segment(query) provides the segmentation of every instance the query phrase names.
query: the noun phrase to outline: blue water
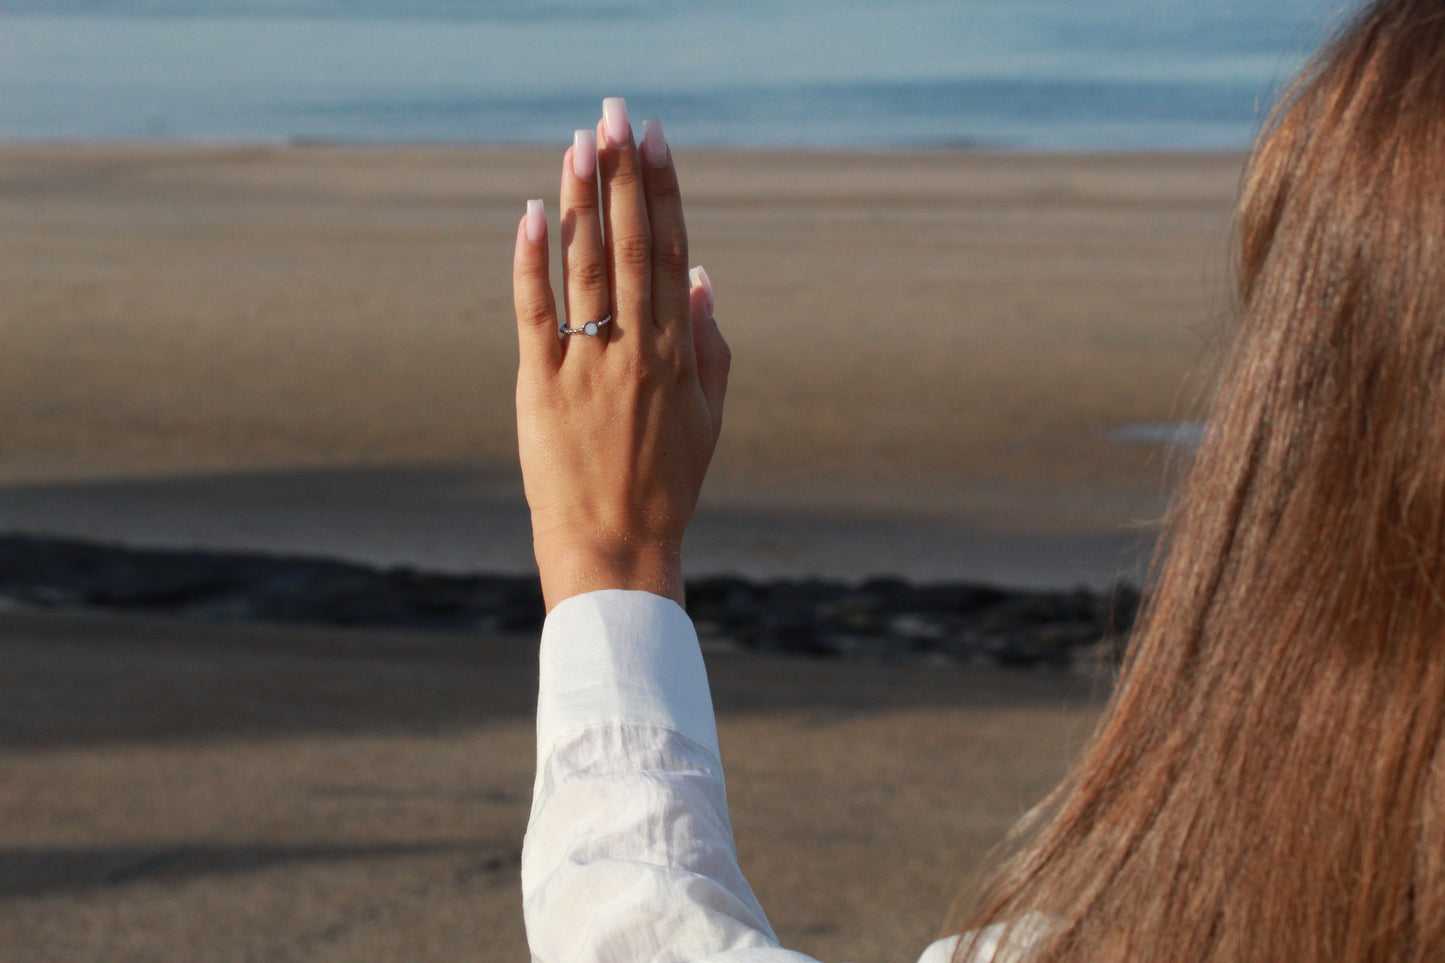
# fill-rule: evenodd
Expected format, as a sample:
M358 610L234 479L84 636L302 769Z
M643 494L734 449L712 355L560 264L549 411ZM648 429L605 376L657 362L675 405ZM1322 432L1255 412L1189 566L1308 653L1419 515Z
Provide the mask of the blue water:
M708 4L626 0L0 0L0 139L159 139L265 141L564 143L573 128L595 123L601 96L626 95L636 117L661 115L675 144L726 146L879 147L970 146L1043 150L1160 149L1238 149L1247 145L1277 89L1346 7L1326 0L741 0Z

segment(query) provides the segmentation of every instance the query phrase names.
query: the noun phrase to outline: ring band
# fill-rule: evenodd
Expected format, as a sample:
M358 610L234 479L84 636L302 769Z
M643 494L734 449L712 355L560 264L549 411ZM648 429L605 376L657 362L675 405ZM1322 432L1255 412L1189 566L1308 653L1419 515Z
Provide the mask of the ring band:
M591 321L579 328L568 328L564 326L559 329L560 333L564 335L579 334L583 334L589 337L596 337L599 333L601 328L613 320L609 313L607 316L597 321Z

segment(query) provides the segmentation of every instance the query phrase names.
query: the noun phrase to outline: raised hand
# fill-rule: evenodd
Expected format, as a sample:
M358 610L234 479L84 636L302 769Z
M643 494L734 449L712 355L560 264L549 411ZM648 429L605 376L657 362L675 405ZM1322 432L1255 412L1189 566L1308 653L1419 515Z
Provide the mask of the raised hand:
M520 455L547 610L574 594L605 588L645 590L682 602L681 547L718 437L731 353L714 323L711 285L701 268L688 272L688 247L676 172L659 121L644 121L641 150L634 141L623 100L611 98L595 131L578 131L564 159L561 183L561 224L567 318L564 335L549 280L548 229L542 201L531 201L518 228L514 261L514 294L520 344L517 402Z

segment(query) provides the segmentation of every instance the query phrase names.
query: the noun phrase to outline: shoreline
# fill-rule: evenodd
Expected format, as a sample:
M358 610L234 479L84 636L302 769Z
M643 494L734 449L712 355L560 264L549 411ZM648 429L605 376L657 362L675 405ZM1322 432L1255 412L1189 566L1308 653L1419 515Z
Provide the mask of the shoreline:
M17 137L0 135L0 152L31 149L156 150L242 150L253 149L369 151L451 151L555 154L556 145L547 141L455 140L350 140L303 136L277 138L231 137ZM939 154L1077 159L1114 158L1222 158L1241 162L1249 150L1237 147L1162 147L1040 148L990 145L982 142L848 146L692 143L681 141L674 145L680 155L762 155L854 155L864 157Z

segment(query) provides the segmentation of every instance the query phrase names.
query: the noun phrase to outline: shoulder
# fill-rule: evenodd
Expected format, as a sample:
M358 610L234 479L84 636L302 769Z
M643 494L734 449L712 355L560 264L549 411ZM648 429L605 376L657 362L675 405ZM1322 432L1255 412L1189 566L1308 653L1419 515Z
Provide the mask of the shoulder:
M1053 930L1058 920L1043 913L1033 912L1021 917L1011 925L1000 923L958 936L949 937L930 944L917 963L952 963L962 944L965 952L959 963L1025 963L1033 954L1029 951Z
M935 942L928 947L919 958L918 963L950 963L961 938L957 936L952 936Z

